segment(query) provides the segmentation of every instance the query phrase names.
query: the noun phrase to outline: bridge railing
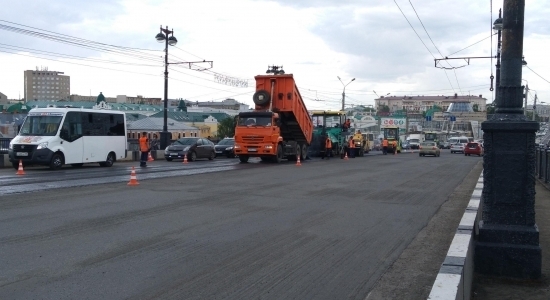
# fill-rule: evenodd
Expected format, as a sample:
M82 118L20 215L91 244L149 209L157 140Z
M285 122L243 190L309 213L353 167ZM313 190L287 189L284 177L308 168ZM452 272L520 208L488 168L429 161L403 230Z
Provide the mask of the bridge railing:
M537 178L544 181L547 185L550 181L550 147L542 145L537 145L536 150L536 164L535 169Z

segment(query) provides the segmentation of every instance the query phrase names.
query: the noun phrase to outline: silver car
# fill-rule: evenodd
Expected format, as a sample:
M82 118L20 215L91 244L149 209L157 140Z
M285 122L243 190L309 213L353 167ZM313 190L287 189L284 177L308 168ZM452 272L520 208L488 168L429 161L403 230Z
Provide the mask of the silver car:
M434 155L432 156L439 157L440 155L440 150L437 146L436 142L421 142L419 146L419 156Z
M450 146L451 153L464 153L464 144L459 142L460 143L457 143L451 144L451 148Z

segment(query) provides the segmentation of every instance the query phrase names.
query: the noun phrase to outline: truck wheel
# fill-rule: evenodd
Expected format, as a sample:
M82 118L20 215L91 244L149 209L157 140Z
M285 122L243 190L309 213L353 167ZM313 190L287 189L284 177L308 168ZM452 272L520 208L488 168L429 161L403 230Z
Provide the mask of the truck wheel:
M276 163L280 163L283 157L283 150L281 145L278 145L277 150L277 154L274 159L275 164Z
M296 144L295 155L291 156L289 160L296 161L299 159L297 158L301 156L301 148L300 144Z
M247 163L249 159L249 156L247 155L239 155L239 159L241 163Z
M301 152L300 159L302 161L306 160L308 151L308 146L305 144L303 144L301 148Z
M253 96L253 101L256 105L261 106L263 106L269 103L271 99L270 98L270 94L268 91L264 90L259 90L255 92Z

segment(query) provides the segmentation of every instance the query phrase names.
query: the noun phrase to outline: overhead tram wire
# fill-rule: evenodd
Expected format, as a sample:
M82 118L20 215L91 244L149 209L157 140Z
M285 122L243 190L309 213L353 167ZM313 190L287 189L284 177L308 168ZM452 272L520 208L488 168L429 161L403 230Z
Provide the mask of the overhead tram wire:
M160 76L162 77L164 75L158 74L158 75L139 72L129 71L103 67L89 65L75 62L71 62L54 59L50 58L38 57L35 56L18 53L9 52L0 50L0 52L12 54L22 56L53 61L57 61L55 62L70 64L83 66L95 68L109 70L113 71L129 73L145 75L150 76Z
M530 66L525 65L525 67L526 67L539 77L545 81L549 83L550 83L550 81L548 81L548 80L544 78L529 67Z
M97 42L95 41L79 38L68 35L55 32L39 28L26 25L8 21L0 19L0 22L2 22L20 26L54 34L56 35L63 36L73 39L79 40L90 43L97 44L110 47L118 48L126 50L139 52L144 51L148 51L163 52L163 50L153 49L146 49L115 45Z
M445 57L443 55L435 44L424 25L415 8L411 0L409 0L409 2L422 26L427 35L434 46L435 48L441 56L441 57ZM463 94L462 90L461 90L459 82L457 76L456 72L456 68L451 65L448 61L446 61L449 66L453 69L457 83L460 93ZM446 70L444 68L445 72L446 74Z
M79 38L53 32L24 25L20 26L36 29L41 31L34 31L2 24L0 24L0 30L3 30L29 36L65 44L102 52L106 52L135 58L144 60L148 60L157 62L163 60L159 56L141 51L135 50L135 48L124 47L101 43ZM11 22L0 20L0 22L4 22L13 24L15 23Z
M160 64L156 65L148 64L139 64L135 63L118 61L106 60L94 58L90 58L79 56L54 52L39 50L31 48L22 47L16 46L0 43L0 48L8 50L15 51L26 52L38 55L58 57L61 58L76 60L92 61L93 62L106 63L123 65L134 66L156 67L163 66Z

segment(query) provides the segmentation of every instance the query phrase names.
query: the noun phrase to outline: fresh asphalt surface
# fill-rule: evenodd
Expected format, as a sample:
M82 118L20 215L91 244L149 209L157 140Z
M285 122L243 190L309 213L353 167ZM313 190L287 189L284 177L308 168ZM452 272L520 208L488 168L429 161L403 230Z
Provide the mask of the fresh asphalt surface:
M91 166L50 171L44 167L27 168L25 176L16 176L13 168L0 169L0 299L314 299L365 299L379 279L430 220L481 158L448 153L445 149L440 157L420 157L416 154L376 155L346 160L339 159L306 161L299 167L292 162L280 164L258 163L239 164L237 159L220 159L190 163L154 161L146 169L136 168L139 186L127 186L131 168L139 163L119 163L110 168Z

